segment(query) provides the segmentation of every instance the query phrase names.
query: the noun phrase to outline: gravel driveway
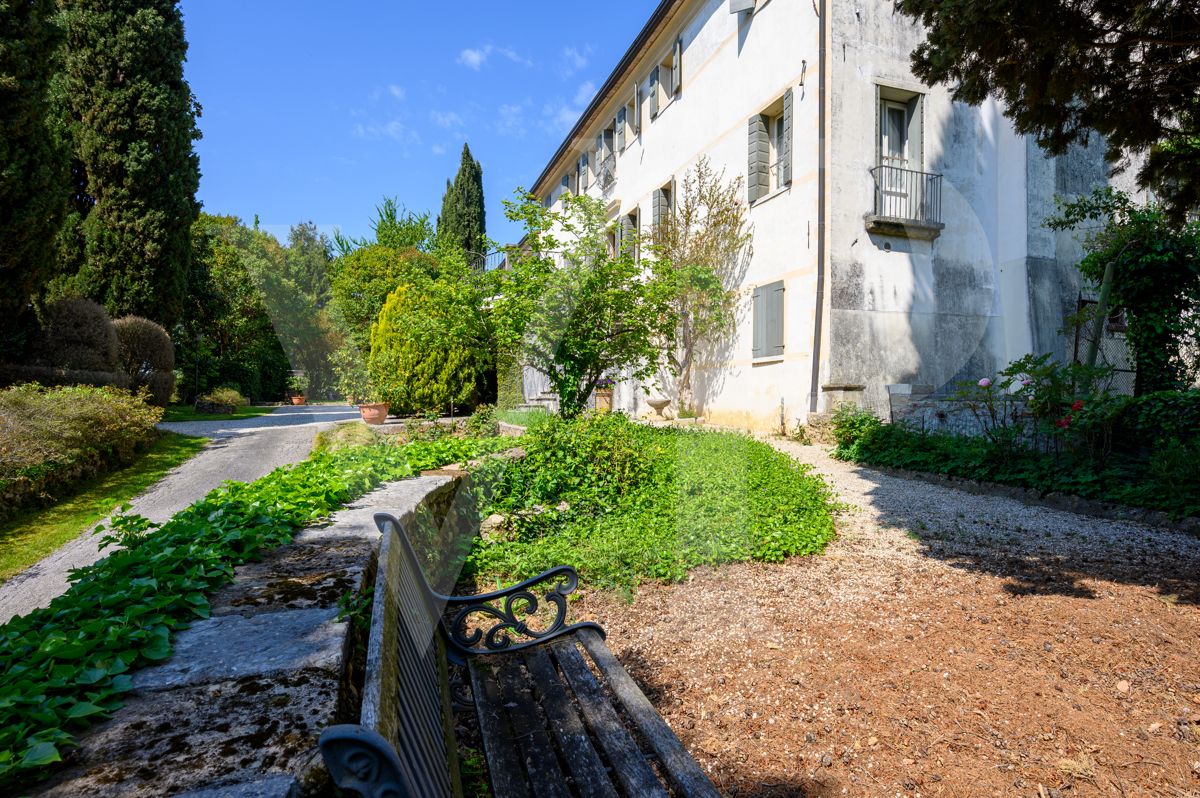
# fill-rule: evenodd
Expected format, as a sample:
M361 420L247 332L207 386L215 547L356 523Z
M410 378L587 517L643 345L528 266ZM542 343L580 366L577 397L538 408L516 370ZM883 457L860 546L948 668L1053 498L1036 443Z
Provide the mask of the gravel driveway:
M158 524L198 500L224 481L252 481L280 466L297 462L308 456L316 432L337 422L360 418L357 409L343 405L306 405L280 408L268 415L239 421L205 421L161 423L159 428L183 434L213 439L202 451L134 499L132 511ZM85 533L37 564L0 585L0 623L43 606L67 589L69 570L93 563L103 556L98 548L101 536Z
M848 507L836 518L839 535L823 555L695 570L684 584L642 584L634 602L597 590L572 606L574 618L599 621L611 646L711 777L730 795L781 798L785 796L1072 796L1197 795L1200 777L1200 538L1132 522L1094 518L905 479L829 458L825 447L771 441L821 473Z

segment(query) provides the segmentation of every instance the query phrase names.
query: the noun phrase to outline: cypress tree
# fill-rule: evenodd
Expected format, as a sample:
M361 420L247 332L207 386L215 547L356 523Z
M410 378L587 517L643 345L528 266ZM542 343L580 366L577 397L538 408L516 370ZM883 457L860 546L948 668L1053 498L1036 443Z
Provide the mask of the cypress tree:
M29 304L30 298L51 275L56 258L56 238L62 223L67 183L67 154L54 137L49 126L49 91L62 31L51 21L55 11L54 0L28 0L0 3L0 352Z
M192 143L201 137L195 122L201 110L182 74L187 48L179 0L60 0L60 20L67 37L63 68L55 90L65 134L73 149L71 206L61 240L60 265L77 292L101 302L113 316L138 315L153 319L169 329L181 314L191 255L190 229L200 210L194 196L199 184L199 160Z
M444 236L467 252L484 255L486 247L486 228L481 165L471 155L468 145L464 143L460 168L453 182L448 180L441 213L437 220L437 231L440 236Z

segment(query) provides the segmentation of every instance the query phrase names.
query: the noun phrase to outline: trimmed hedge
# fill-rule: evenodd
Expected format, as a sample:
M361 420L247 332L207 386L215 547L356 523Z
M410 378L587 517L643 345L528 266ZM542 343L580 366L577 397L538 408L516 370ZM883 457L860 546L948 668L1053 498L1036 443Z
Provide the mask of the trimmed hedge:
M156 436L155 426L162 416L162 409L147 406L137 395L115 388L74 387L46 387L33 383L0 391L0 450L5 454L0 460L0 517L6 516L21 506L54 498L50 495L78 481L110 469L126 466L152 443Z

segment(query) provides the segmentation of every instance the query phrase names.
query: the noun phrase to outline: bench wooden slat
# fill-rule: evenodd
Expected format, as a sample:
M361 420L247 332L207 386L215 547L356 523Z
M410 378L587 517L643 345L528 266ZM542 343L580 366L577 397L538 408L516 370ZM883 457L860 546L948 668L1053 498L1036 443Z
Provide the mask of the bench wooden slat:
M529 794L522 772L520 760L503 706L500 690L490 663L479 663L475 657L468 662L471 686L492 787L495 798L528 798Z
M589 629L578 632L578 637L640 731L645 735L679 790L688 798L720 798L720 793L635 683L598 634Z
M612 765L613 775L618 780L628 796L668 798L667 792L637 746L598 683L571 639L552 642L551 647L579 703L586 721Z
M603 763L572 703L548 654L541 647L527 650L524 659L537 690L539 702L544 710L568 769L582 798L617 798L617 794Z
M523 758L534 795L538 798L572 798L563 773L558 762L552 742L538 715L536 705L521 673L519 665L515 659L509 658L502 663L498 663L498 677L505 708Z

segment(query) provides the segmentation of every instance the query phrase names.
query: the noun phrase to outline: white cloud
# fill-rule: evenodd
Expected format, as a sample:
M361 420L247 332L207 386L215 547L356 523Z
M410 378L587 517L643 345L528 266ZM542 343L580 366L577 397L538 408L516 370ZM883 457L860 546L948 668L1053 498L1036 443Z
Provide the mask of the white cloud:
M404 89L393 84L388 87L390 92L397 100L405 100L405 93Z
M463 118L456 112L449 112L431 111L430 117L437 125L448 129L455 126L462 126L464 122Z
M514 62L526 66L533 66L532 60L521 56L511 48L501 47L497 48L489 44L477 49L463 49L457 59L457 63L478 71L492 53L496 52Z
M540 123L543 128L553 135L563 135L569 131L595 94L596 90L593 82L588 81L580 85L572 102L568 103L561 99L557 99L545 104L543 111L544 118Z
M445 148L440 145L434 145L432 148L432 152L439 155L445 153Z
M475 50L469 49L464 49L460 54L456 62L478 71L493 48L489 45L483 48Z
M411 130L396 118L386 122L379 122L373 121L366 124L360 123L353 125L351 131L353 135L368 140L378 140L389 138L403 144L420 144L420 138L416 131Z
M589 62L588 57L591 52L591 46L586 47L582 53L577 47L571 46L569 47L564 47L562 51L562 58L559 67L559 72L562 78L566 78L572 75L575 71L586 67Z
M500 120L496 129L498 133L519 138L523 137L525 133L523 105L500 105L499 110Z
M596 92L593 82L587 81L580 86L574 100L574 104L582 109L594 96Z

